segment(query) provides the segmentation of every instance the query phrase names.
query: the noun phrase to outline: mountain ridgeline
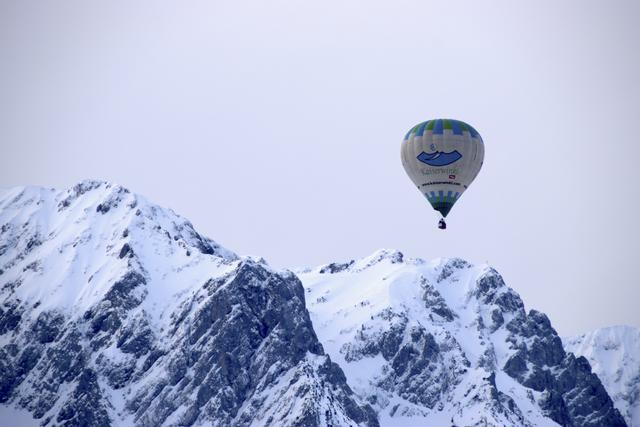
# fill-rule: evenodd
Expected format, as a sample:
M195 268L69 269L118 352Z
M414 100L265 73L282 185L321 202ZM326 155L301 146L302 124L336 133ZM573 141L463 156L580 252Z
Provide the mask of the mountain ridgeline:
M566 351L546 315L532 310L527 313L520 298L490 266L474 266L458 259L426 261L406 258L398 251L379 251L363 259L296 271L274 270L264 260L240 256L198 233L189 221L117 185L86 180L65 191L28 186L0 191L0 423L57 426L198 426L387 426L400 425L487 426L623 426L627 424L587 360Z

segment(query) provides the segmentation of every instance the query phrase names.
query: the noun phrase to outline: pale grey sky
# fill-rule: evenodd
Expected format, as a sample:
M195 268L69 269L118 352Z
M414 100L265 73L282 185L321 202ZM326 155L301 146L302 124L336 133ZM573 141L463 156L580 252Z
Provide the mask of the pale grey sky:
M640 325L640 282L635 263L640 253L639 201L640 113L640 2L630 1L478 1L456 2L396 1L225 1L191 2L67 1L1 1L0 5L0 187L34 184L64 188L86 177L115 181L191 219L200 231L238 253L261 255L277 267L313 265L366 255L383 246L424 258L459 256L476 263L489 261L523 297L527 307L545 311L561 334L573 334L612 324ZM482 135L486 145L485 167L449 216L447 232L436 230L437 215L406 177L400 162L399 145L406 131L419 121L445 116L470 122Z

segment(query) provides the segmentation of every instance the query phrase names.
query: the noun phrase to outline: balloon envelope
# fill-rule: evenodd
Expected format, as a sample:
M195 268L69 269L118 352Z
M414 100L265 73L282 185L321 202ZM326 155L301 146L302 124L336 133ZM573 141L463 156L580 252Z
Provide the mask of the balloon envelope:
M401 159L406 172L418 189L427 199L434 209L438 211L445 217L462 194L469 186L478 174L483 163L484 155L484 144L480 135L473 127L461 121L450 119L437 119L420 123L409 130L404 139L401 146Z

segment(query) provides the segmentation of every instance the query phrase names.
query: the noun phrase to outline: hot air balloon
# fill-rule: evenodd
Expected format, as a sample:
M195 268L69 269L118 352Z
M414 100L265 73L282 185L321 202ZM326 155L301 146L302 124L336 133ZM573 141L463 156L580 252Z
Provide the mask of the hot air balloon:
M410 178L436 211L440 212L442 218L439 223L439 228L443 229L447 227L444 220L456 202L473 181L482 167L484 156L484 144L480 135L473 127L459 120L447 119L437 119L423 122L411 128L405 137L401 145L401 156L403 167Z

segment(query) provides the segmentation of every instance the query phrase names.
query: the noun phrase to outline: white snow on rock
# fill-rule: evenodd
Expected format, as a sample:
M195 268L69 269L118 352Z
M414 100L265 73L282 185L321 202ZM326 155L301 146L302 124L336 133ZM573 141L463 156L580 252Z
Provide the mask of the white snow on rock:
M0 410L0 425L156 426L161 425L345 425L378 426L377 417L369 405L357 401L339 367L326 355L313 330L299 279L289 271L272 270L263 258L241 257L196 232L190 222L169 210L156 205L118 185L100 181L84 181L65 191L27 186L0 191Z
M11 419L23 424L74 425L82 421L88 425L336 425L403 426L407 425L480 426L621 426L625 424L586 361L567 354L546 315L533 310L526 314L522 301L493 268L485 265L474 266L460 259L413 260L394 250L381 250L361 259L294 271L275 271L261 257L241 257L196 232L190 221L116 184L98 181L84 181L67 190L25 187L0 190L0 425ZM637 377L637 357L598 351L603 371L627 360L611 391L634 403L639 391L622 387ZM637 356L637 334L616 345ZM630 402L627 413L638 407Z
M589 362L593 370L597 374L613 400L616 407L624 417L630 427L640 427L640 330L629 326L613 326L595 330L589 333L573 337L562 338L565 349L579 356L584 356Z
M29 282L29 286L15 286L15 297L38 305L29 313L35 318L42 312L52 309L61 310L79 316L101 299L110 288L113 278L126 273L130 262L137 263L154 285L154 290L144 300L145 310L160 320L175 309L175 305L194 285L211 277L213 272L219 275L231 270L238 259L237 255L198 235L190 222L167 209L162 209L121 186L99 181L83 181L69 190L59 191L37 187L18 187L5 191L0 202L0 220L1 232L0 260L5 278L15 276L22 282ZM191 280L175 280L179 276L188 276Z
M461 260L438 259L429 262L419 259L406 259L399 251L381 250L365 258L345 263L327 265L297 272L306 289L307 304L316 331L327 352L343 369L350 385L359 396L371 403L378 412L382 426L421 425L527 425L549 426L558 425L545 416L535 401L540 394L523 386L498 369L494 380L497 390L507 396L492 400L489 395L493 392L489 379L496 366L503 366L513 352L505 341L507 333L502 325L490 333L491 320L490 308L477 300L477 279L494 272L487 265L473 266ZM390 381L391 364L397 361L390 352L386 357L374 347L394 338L386 334L395 326L412 332L402 335L395 348L406 344L411 334L431 334L442 358L428 368L436 379L434 383L417 378L413 392ZM515 411L501 410L508 398L513 399L519 409ZM436 393L433 407L419 394ZM505 313L504 324L516 313ZM441 386L440 381L450 382L448 387ZM498 292L511 292L506 287ZM437 372L439 364L443 372Z

